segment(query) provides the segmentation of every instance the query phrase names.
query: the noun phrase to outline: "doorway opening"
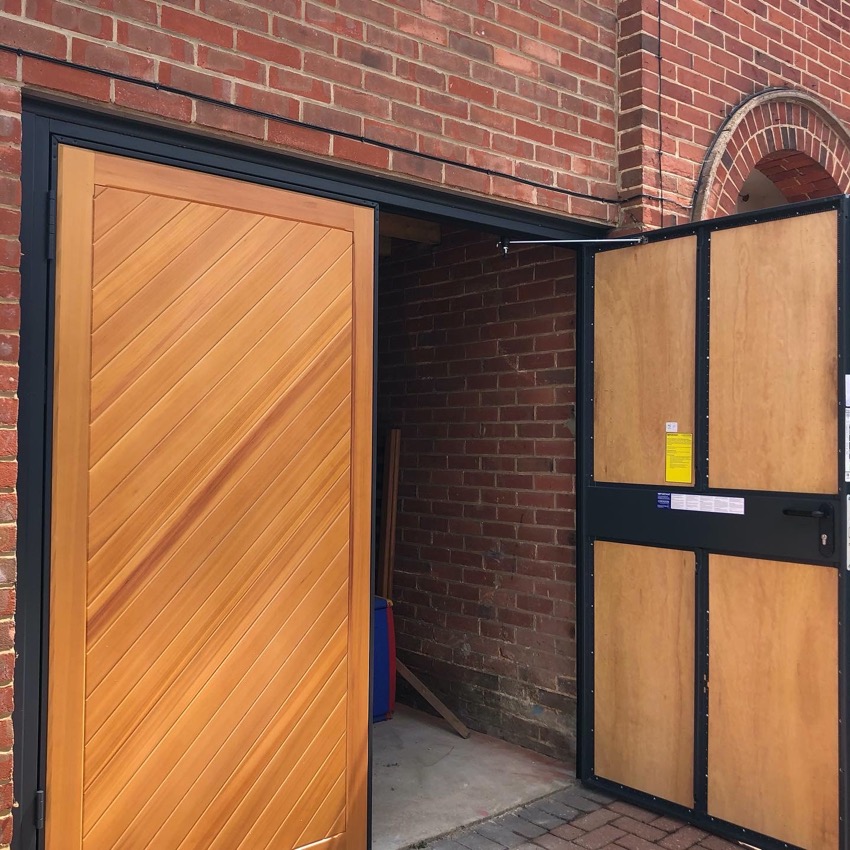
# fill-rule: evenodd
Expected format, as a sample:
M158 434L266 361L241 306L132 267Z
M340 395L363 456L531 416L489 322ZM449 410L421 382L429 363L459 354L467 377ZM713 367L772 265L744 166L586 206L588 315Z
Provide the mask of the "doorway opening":
M44 414L54 408L54 269L60 262L77 274L78 265L67 260L66 238L70 221L114 235L104 216L137 210L154 223L146 232L162 233L169 241L148 240L132 220L121 225L132 238L102 243L111 250L108 274L126 266L129 282L163 293L163 307L155 315L168 318L172 303L217 311L223 319L219 333L199 333L201 319L179 325L222 356L194 375L192 385L202 397L235 387L222 406L224 415L205 415L197 404L187 413L202 418L209 428L231 428L242 435L270 405L293 420L299 440L290 440L274 427L261 433L274 441L275 451L303 453L303 472L319 488L342 481L343 501L366 519L366 536L358 530L352 550L359 560L333 556L334 569L321 574L338 576L337 564L345 562L357 582L364 603L354 618L341 615L343 623L335 632L327 622L304 614L286 652L268 652L270 676L276 676L296 649L314 657L347 628L357 664L348 665L348 680L363 694L368 690L368 547L358 542L368 535L370 446L357 447L345 435L345 422L337 444L362 464L345 489L341 471L337 478L319 479L319 474L337 456L323 448L307 451L321 429L296 412L283 395L295 386L311 399L327 388L328 417L335 428L349 406L349 432L371 436L372 403L351 404L346 372L355 361L372 367L371 299L357 300L356 294L371 293L374 208L421 213L466 222L466 234L455 224L440 223L438 241L406 238L404 233L387 234L382 258L382 339L399 335L404 343L379 354L384 375L381 396L399 401L395 413L379 421L384 433L397 425L401 431L397 590L399 655L473 730L520 748L534 759L563 759L574 751L574 452L571 425L574 399L574 275L568 253L551 248L512 251L507 258L497 248L498 237L506 235L559 238L599 235L603 227L546 218L518 208L511 211L464 195L447 200L443 193L301 164L282 168L279 155L193 138L189 143L177 133L102 116L87 116L53 104L28 104L25 131L24 275L26 280L21 354L20 505L19 560L28 567L20 571L16 646L15 846L30 847L44 842L44 830L65 840L47 784L50 648L62 645L48 638L51 561L45 548L51 515L62 516L63 500L51 501L52 421ZM269 817L286 819L285 829L298 829L293 845L317 835L313 813L325 818L324 840L338 848L350 833L352 841L366 843L366 717L342 724L344 735L330 738L311 726L304 736L259 734L278 716L311 723L331 710L339 715L349 703L337 692L335 700L312 698L315 693L299 685L299 704L247 672L256 669L247 651L235 653L236 632L206 605L211 594L199 593L201 601L190 600L182 583L169 610L180 614L172 620L173 630L155 632L163 640L175 630L182 635L185 621L204 609L198 622L225 638L198 641L198 649L230 659L239 682L248 679L266 695L261 705L242 686L217 689L215 699L196 703L197 710L216 712L217 728L234 746L225 753L241 762L249 754L243 788L257 795L276 795L286 806L265 806L268 818L260 828L254 820L237 817L248 796L217 780L195 783L189 770L167 768L172 780L220 800L229 794L227 819L252 829L264 829ZM294 493L302 479L269 471L291 469L254 460L267 444L254 439L217 442L220 455L198 452L198 476L209 467L224 468L251 496L225 500L226 488L197 486L197 481L177 472L207 432L190 428L170 467L159 445L173 433L177 407L153 410L165 394L160 383L126 414L135 440L133 415L164 431L149 443L157 446L156 461L144 469L173 479L212 509L231 504L225 520L193 535L199 547L216 546L221 535L238 544L237 558L269 541L272 561L289 537L277 534L278 527L318 535L317 522L289 522L270 487L291 488ZM240 285L231 296L251 323L237 328L230 301L194 299L169 284L171 273L150 272L150 264L135 261L140 238L165 266L192 258L191 269L175 278L190 287L232 246L224 239L213 238L210 251L191 234L209 230L202 220L226 215L219 229L241 245L244 230L260 239L257 250L243 245L235 262L236 273L219 276L222 286L241 281L257 264L260 270L251 278L259 293L255 299ZM281 327L309 347L299 359L278 358L271 368L287 369L287 363L313 369L328 338L334 343L328 357L343 357L331 380L270 380L269 392L262 376L230 376L237 364L241 369L260 362L246 353L266 344L277 351ZM308 287L311 297L299 305L319 310L319 318L290 320L267 308L266 296L280 309L279 299L270 297L304 252L311 252L322 283ZM182 759L184 751L169 747L176 729L157 711L123 712L131 721L118 737L145 745L134 753L139 763L165 770L165 759L151 759L145 746ZM132 806L155 807L152 798L123 792L124 810L109 803L109 828L150 830L152 822L140 816ZM222 583L211 590L230 607L245 599L242 589L264 593L273 586L258 580L248 584L233 558L212 559L240 590L226 593ZM197 722L179 740L204 754L191 764L204 772L223 747ZM270 758L293 758L303 770L287 772L300 783L298 794L260 778ZM351 792L302 744L331 745L337 765L352 774ZM197 652L172 651L200 688L221 665L196 663ZM177 364L169 380L182 380L190 362L165 346L150 345L151 362ZM183 811L224 812L188 795L167 794L160 783L147 783ZM86 171L64 168L49 157L57 144L85 154ZM246 712L220 713L221 698L240 698L251 711L269 711L262 723L252 723ZM261 529L237 535L236 523L267 508L272 519ZM252 474L273 478L268 487L250 486L238 463L230 463L238 447ZM182 168L182 178L127 182L134 173ZM319 491L314 501L293 497L293 510L336 509ZM157 693L167 691L176 701L194 697L164 676L157 679ZM128 676L128 686L115 689L115 701L123 701L131 689L152 706L149 692ZM163 593L141 608L143 626L163 613ZM123 743L101 754L118 771L131 763L123 759ZM316 564L315 548L309 541L288 564ZM197 817L172 818L169 828L207 828ZM473 815L478 820L521 801L483 805ZM238 722L255 743L237 747L230 732ZM318 334L316 321L336 321L341 316L337 335ZM140 723L159 723L171 738L144 735ZM57 175L76 175L80 185L57 192ZM94 298L94 272L72 291ZM210 570L193 568L211 559L180 560L204 581ZM275 600L296 606L308 595L275 593ZM505 771L469 755L469 765L479 764L479 773ZM166 503L152 497L150 510L163 510L165 523L179 516L161 507ZM235 616L240 628L261 628L253 615ZM138 663L141 654L118 653L116 664ZM311 665L320 678L347 668ZM327 597L321 587L311 597L318 613ZM413 695L402 692L400 702L422 713ZM338 251L312 249L327 235ZM152 325L147 313L128 311L127 317ZM349 700L362 715L367 714L365 697ZM69 216L65 207L76 202L88 212ZM167 227L177 206L180 222L190 227ZM388 390L396 366L402 390ZM303 294L305 277L291 287L293 297ZM125 510L130 501L106 501L109 508ZM260 220L242 221L241 230L230 220L247 214ZM245 417L234 399L251 398ZM569 765L559 764L561 782L569 781ZM303 208L296 196L307 192L313 200ZM319 809L311 803L333 784ZM393 304L393 279L404 294ZM313 639L316 622L328 643ZM343 605L333 607L334 616L344 608L345 592L336 592ZM93 310L81 309L73 317L93 317ZM323 275L323 263L334 263L333 274ZM149 529L141 529L144 546L151 543ZM354 813L339 832L347 806ZM171 712L190 719L174 701ZM292 574L274 569L275 582ZM117 356L127 360L119 334ZM399 731L394 719L379 728ZM169 546L184 539L179 534L168 536ZM405 322L394 328L393 310ZM218 345L233 345L226 358ZM133 565L139 550L127 548ZM189 397L173 391L182 406ZM103 715L113 716L105 697ZM269 644L251 643L251 653ZM343 738L352 757L343 758ZM147 560L158 571L164 561ZM326 218L313 221L320 206ZM430 507L421 510L416 506L424 498ZM297 707L310 701L310 713ZM220 829L218 842L230 841ZM123 310L123 300L109 303ZM352 333L356 316L360 332Z
M809 200L832 197L841 193L838 183L822 164L801 151L790 149L782 149L766 155L755 165L743 184L739 193L736 212L743 213Z
M463 739L403 677L398 676L397 702L390 720L374 724L372 739L372 847L376 850L401 850L559 791L572 781L575 740L575 253L547 245L500 250L499 235L443 222L381 212L376 337L378 560L382 558L382 528L386 520L385 493L397 493L389 594L398 658L471 732ZM395 490L383 466L393 466L392 439L397 440ZM376 677L392 675L378 657L373 662ZM376 622L376 652L386 651Z

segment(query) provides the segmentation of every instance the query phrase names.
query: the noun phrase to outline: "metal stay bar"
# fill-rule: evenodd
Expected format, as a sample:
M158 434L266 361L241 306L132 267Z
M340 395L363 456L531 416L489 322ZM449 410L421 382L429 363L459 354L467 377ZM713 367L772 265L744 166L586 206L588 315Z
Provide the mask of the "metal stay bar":
M621 244L644 244L647 240L645 236L638 236L634 237L625 237L606 239L558 239L536 240L519 240L504 238L498 242L498 246L506 256L509 248L515 245L589 245L602 244L606 245Z

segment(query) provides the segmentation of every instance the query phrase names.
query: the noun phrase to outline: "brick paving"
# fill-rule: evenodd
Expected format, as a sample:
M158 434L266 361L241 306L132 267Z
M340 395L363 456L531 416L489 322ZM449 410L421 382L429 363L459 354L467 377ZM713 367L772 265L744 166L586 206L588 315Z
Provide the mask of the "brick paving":
M576 786L572 786L512 811L462 829L427 843L416 845L419 850L740 850L738 845L671 818L655 814L615 799L607 795Z

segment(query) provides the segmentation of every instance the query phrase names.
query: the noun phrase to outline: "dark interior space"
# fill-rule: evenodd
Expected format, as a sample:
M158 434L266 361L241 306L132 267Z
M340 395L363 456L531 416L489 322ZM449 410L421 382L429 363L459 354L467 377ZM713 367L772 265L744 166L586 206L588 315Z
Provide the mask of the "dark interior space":
M575 511L576 292L574 252L549 245L513 246L503 253L498 235L397 216L382 215L378 307L377 401L379 466L390 429L401 429L392 599L398 655L470 728L563 760L573 755L575 744ZM400 701L422 707L417 694L399 680Z

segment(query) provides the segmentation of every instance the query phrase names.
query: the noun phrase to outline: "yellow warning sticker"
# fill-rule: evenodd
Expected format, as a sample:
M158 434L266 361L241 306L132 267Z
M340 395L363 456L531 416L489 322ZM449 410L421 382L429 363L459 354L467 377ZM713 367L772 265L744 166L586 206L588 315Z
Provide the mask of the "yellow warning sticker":
M693 457L693 435L688 433L666 433L665 481L669 483L692 484Z

